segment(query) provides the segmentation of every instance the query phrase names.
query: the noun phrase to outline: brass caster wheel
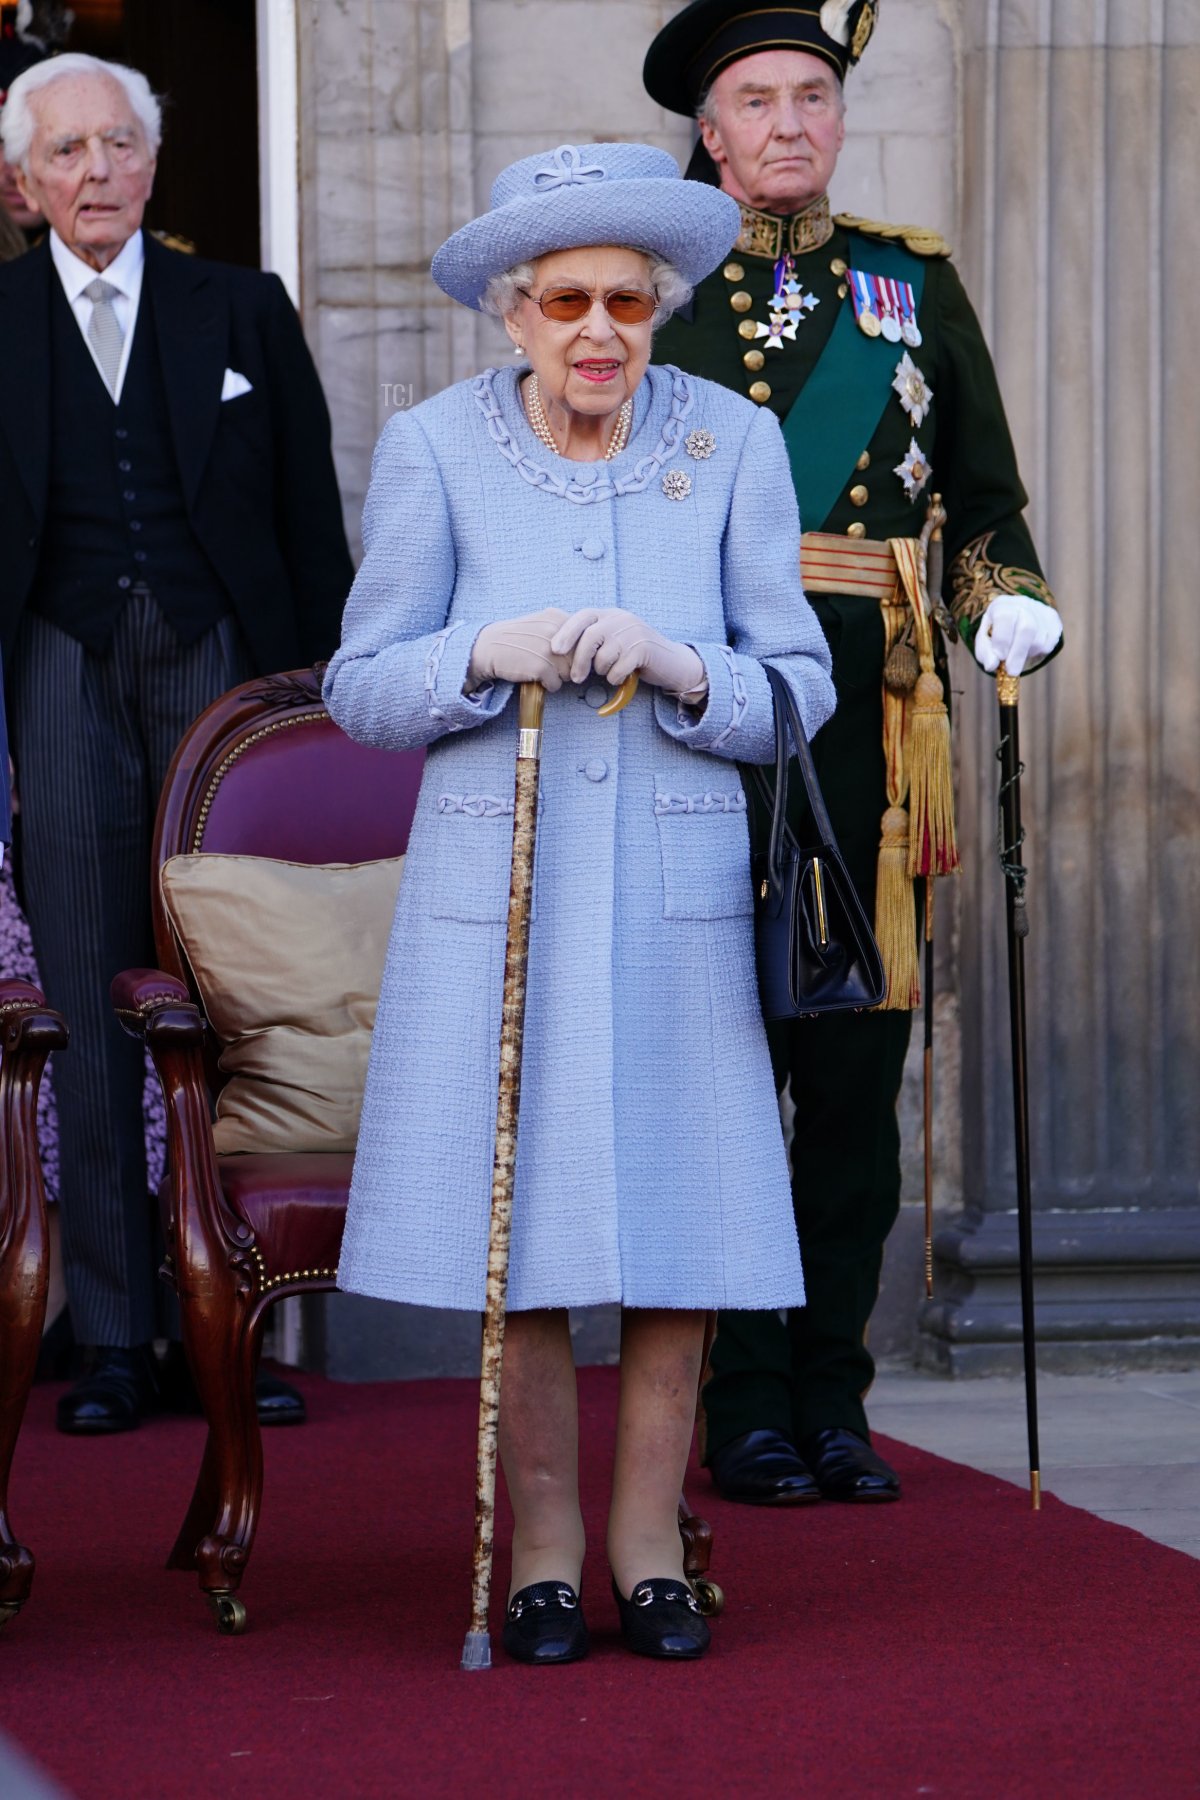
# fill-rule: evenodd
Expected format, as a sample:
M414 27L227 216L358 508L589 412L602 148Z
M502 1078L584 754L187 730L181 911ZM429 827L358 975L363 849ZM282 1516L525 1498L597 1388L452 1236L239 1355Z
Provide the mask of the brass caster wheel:
M0 1630L11 1620L16 1617L21 1607L21 1602L0 1602Z
M704 1578L699 1578L692 1583L702 1616L716 1617L723 1611L725 1603L724 1591L719 1585Z
M209 1593L206 1598L216 1620L219 1632L223 1635L239 1635L244 1632L247 1619L246 1608L240 1600L228 1593Z

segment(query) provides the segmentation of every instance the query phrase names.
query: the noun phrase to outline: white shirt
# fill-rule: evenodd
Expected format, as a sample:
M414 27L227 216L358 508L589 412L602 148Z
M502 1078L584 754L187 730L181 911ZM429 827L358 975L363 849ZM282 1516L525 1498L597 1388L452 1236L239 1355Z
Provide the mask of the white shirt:
M135 232L109 266L101 272L82 261L64 244L55 231L50 231L50 253L65 294L97 369L101 367L87 335L93 311L93 302L84 296L83 289L99 277L117 289L112 301L114 312L123 333L123 347L115 384L114 401L120 400L137 318L144 267L144 248L141 230Z

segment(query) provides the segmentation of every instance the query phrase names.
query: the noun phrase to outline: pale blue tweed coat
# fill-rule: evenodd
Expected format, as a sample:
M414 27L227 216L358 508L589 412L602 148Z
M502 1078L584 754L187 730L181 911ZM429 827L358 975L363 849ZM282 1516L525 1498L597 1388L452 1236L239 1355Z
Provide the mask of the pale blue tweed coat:
M774 751L766 657L787 675L810 733L833 711L829 650L799 582L797 508L777 420L723 387L651 366L637 393L630 444L612 463L572 463L544 449L526 425L513 368L460 384L389 422L378 444L364 516L365 553L323 689L331 714L357 740L396 750L430 745L381 991L339 1275L343 1289L404 1301L477 1311L484 1299L517 724L510 685L462 696L473 639L485 621L556 606L624 606L700 652L708 675L708 702L698 714L645 685L619 716L596 717L610 691L598 678L546 698L509 1294L511 1309L618 1302L637 1307L779 1307L803 1304L803 1284L776 1100L755 983L746 811L736 761L767 762ZM686 440L700 427L716 440L710 456L691 455ZM689 479L686 497L670 499L662 483L669 472Z

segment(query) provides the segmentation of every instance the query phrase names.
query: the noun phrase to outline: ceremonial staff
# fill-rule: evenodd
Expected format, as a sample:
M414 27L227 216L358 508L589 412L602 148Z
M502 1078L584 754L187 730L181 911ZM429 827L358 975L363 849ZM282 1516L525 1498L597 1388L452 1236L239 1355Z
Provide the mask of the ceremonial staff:
M539 683L522 683L519 694L513 840L503 984L498 1090L479 1402L471 1617L460 1664L463 1670L491 1668L488 1620L493 1552L496 1467L507 1282L519 1111L530 914L536 840L538 788L545 690ZM620 711L635 694L639 678L631 674L597 716L605 717Z
M1020 1271L1024 1369L1032 1509L1040 1510L1040 1487L1033 1276L1032 1206L1031 1201L1024 954L1024 942L1029 930L1025 891L1027 871L1019 858L1024 840L1020 807L1020 780L1023 770L1019 750L1019 677L1010 676L1002 663L997 674L1000 740L996 755L1001 766L999 856L1005 882Z

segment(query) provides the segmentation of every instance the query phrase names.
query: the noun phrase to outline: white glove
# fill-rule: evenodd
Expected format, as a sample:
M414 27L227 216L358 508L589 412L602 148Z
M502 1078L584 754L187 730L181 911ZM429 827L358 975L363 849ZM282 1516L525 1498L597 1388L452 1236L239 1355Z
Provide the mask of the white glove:
M517 684L526 682L539 683L549 692L557 692L568 678L569 658L552 653L550 645L553 636L568 616L562 608L550 607L536 614L495 621L483 627L476 638L471 654L465 691L470 691L495 680Z
M593 670L615 688L635 672L650 683L676 695L699 700L708 689L703 661L693 647L665 638L637 616L621 608L585 608L569 616L551 639L552 652L570 656L570 681L579 683Z
M1030 659L1047 656L1059 644L1063 629L1061 616L1054 607L1021 594L999 596L990 602L981 619L974 641L974 655L985 672L995 673L1003 661L1008 675L1019 676Z

